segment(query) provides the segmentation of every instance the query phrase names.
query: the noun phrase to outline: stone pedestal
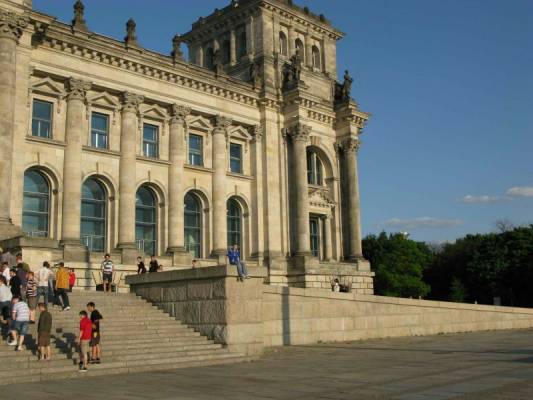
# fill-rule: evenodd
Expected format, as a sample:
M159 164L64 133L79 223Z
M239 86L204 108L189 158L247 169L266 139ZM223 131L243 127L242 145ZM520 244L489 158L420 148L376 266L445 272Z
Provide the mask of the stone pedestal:
M63 252L63 260L69 261L79 262L83 262L88 261L88 253L87 248L80 243L79 240L69 240L67 241L62 241L61 245Z
M132 292L155 304L187 325L193 327L202 334L218 343L225 345L231 350L250 355L262 354L263 348L263 323L262 304L264 268L248 268L250 278L240 283L235 266L217 266L211 267L127 276L126 281Z

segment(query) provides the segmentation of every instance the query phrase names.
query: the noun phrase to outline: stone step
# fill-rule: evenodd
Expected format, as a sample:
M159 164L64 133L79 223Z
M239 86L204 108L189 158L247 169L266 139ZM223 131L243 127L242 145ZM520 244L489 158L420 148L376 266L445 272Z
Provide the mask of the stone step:
M108 375L145 372L145 371L168 370L204 366L209 366L216 365L252 361L256 358L235 354L227 354L227 355L209 358L205 357L201 360L189 359L183 359L178 362L165 362L158 364L144 366L140 365L135 366L129 365L108 365L104 364L96 365L90 365L87 372L81 373L70 368L50 368L30 369L25 371L25 375L16 376L13 374L2 378L2 384L6 384L55 380L70 379Z

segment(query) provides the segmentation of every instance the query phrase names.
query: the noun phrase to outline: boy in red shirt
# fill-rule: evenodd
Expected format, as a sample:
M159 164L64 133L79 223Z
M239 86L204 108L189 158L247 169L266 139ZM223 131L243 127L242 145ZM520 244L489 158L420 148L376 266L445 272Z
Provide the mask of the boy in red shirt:
M79 345L80 349L80 367L79 372L87 372L88 354L90 350L89 346L92 333L92 324L90 320L86 311L80 311L79 315L80 317L80 332L77 341Z
M69 291L72 292L72 290L75 284L76 280L76 276L73 268L71 268L69 272Z

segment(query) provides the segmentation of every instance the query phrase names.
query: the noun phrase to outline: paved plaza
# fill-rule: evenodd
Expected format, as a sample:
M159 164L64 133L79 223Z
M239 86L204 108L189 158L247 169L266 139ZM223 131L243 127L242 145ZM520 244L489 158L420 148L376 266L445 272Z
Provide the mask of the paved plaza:
M0 386L0 399L63 399L74 395L78 399L190 399L194 400L221 399L420 399L436 400L441 399L531 399L533 395L533 330L519 330L366 341L362 342L321 344L313 346L297 346L272 349L259 361L248 363L104 377L87 377L78 379L16 385Z

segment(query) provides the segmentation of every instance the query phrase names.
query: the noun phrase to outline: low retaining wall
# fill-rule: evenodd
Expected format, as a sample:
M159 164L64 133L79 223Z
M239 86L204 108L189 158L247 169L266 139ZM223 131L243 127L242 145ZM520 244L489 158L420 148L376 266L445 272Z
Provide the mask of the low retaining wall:
M294 345L333 341L346 341L376 338L423 335L490 330L525 328L533 327L533 309L491 306L397 298L347 293L326 292L322 290L265 286L263 290L263 334L265 346Z
M129 276L125 279L131 290L210 338L235 350L251 355L260 354L265 346L296 345L330 341L347 341L364 339L503 329L533 328L533 309L477 305L386 297L348 293L336 293L322 289L281 287L262 284L267 273L265 268L249 268L250 279L239 283L234 266L220 266Z

